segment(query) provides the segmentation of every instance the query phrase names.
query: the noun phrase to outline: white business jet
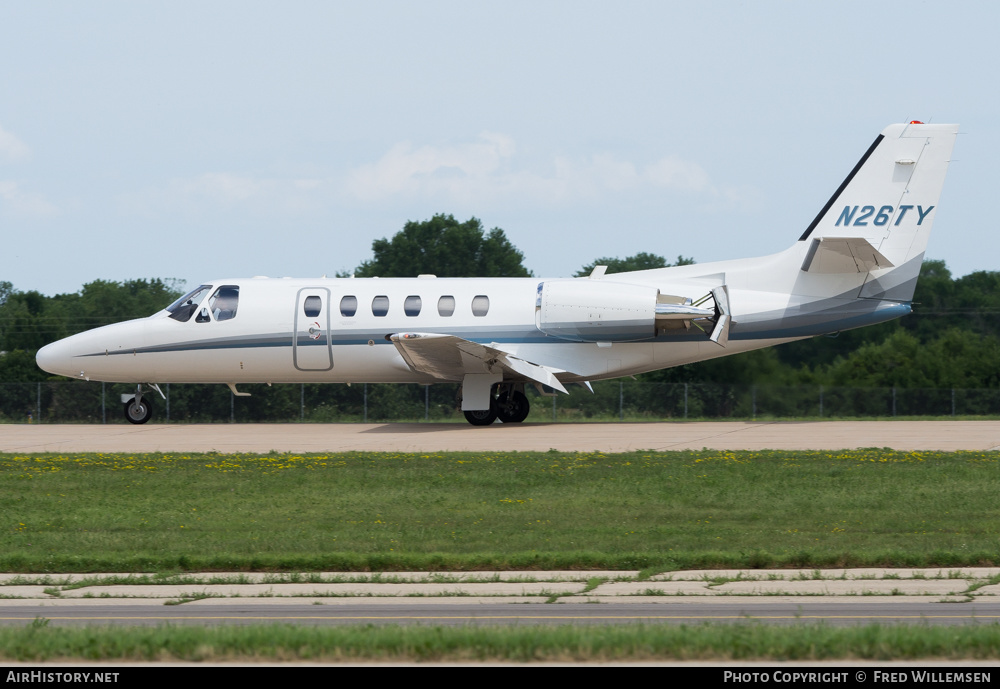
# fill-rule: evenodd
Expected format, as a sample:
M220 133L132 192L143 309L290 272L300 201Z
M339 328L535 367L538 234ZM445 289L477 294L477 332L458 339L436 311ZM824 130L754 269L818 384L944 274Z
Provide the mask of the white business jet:
M527 384L546 394L566 391L566 386L636 374L887 321L908 314L958 126L915 122L890 125L881 133L792 247L769 256L606 275L602 265L585 278L437 278L431 274L407 279L222 279L205 283L153 316L90 330L42 347L37 356L38 366L51 373L90 380L137 384L135 394L123 395L126 418L134 424L150 419L149 392L163 383L223 383L237 396L240 383L461 383L461 409L473 425L522 422L528 414Z

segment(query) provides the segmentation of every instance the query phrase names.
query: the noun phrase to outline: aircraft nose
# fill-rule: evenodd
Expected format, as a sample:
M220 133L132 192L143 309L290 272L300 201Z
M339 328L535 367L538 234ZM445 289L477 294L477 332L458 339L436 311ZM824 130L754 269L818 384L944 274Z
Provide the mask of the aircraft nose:
M61 340L42 347L36 354L36 364L43 370L50 373L60 375L73 376L74 372L71 369L73 365L71 354L65 340Z

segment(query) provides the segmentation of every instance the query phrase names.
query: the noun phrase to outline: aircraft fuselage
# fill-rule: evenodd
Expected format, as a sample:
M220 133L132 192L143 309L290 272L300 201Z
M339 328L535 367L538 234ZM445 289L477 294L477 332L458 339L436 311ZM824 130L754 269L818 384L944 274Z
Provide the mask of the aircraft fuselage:
M36 360L43 370L73 378L137 384L135 397L125 401L128 420L139 424L150 418L141 384L192 383L237 383L411 383L460 382L463 410L472 424L521 421L528 415L525 385L565 392L565 385L637 374L890 320L908 313L957 132L957 126L914 122L886 127L794 245L781 252L761 257L607 275L602 266L584 278L524 278L290 279L248 278L217 280L204 284L156 315L75 335L40 349Z

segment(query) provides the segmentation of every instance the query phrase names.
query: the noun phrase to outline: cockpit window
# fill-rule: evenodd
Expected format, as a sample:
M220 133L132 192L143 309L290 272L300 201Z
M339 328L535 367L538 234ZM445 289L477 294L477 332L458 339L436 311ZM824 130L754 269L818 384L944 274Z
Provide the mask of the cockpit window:
M170 313L170 318L183 322L187 322L195 312L206 294L212 289L212 285L201 285L176 301L165 309Z
M239 287L235 285L224 285L218 288L209 300L209 309L216 321L224 321L234 318L237 312L239 297Z

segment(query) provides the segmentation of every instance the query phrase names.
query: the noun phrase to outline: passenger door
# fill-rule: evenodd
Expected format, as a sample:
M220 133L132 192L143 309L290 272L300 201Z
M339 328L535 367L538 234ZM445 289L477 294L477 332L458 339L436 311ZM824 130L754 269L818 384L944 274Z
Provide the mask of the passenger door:
M302 371L324 371L333 369L332 346L330 335L330 290L322 287L307 287L299 290L296 297L293 339L293 364L296 369Z

